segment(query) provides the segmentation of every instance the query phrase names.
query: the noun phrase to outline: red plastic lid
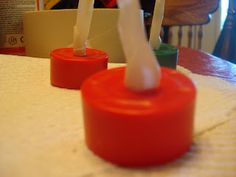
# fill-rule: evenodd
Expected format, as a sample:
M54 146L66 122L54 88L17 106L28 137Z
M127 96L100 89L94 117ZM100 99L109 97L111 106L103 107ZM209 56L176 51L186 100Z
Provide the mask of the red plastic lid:
M51 84L54 86L65 88L74 89L80 89L82 82L90 76L97 72L102 70L107 69L108 55L104 52L99 50L93 49L86 49L86 51L87 55L83 57L73 55L73 49L71 48L60 48L52 51L50 55L51 57Z
M124 86L124 78L125 68L117 68L115 69L107 70L94 75L84 82L81 89L82 93L85 127L86 143L91 150L103 158L118 164L128 166L142 166L160 164L170 161L177 158L188 150L192 142L194 106L195 104L196 91L194 85L190 79L174 70L162 68L162 75L160 87L149 92L139 93L131 91Z

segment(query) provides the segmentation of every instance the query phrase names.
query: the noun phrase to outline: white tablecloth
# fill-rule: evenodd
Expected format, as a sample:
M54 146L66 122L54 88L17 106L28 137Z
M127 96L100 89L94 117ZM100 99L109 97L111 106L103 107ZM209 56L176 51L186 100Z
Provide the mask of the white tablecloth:
M153 177L236 177L236 87L225 81L212 77L197 75L187 71L179 66L179 70L191 77L196 84L198 91L197 104L195 122L194 144L189 152L181 158L173 162L163 166L148 168L133 169L118 167L97 157L87 149L84 140L82 113L80 95L80 91L57 88L50 85L49 72L50 63L48 59L44 59L4 55L0 55L0 177L108 177L112 176L117 177L142 177L146 176ZM114 64L109 67L115 67L119 64Z

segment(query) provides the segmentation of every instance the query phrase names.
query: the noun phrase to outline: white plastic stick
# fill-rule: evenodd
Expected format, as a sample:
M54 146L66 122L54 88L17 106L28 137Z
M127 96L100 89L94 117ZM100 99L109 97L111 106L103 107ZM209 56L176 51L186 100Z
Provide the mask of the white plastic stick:
M74 55L81 56L85 56L86 54L86 41L88 38L90 28L93 12L93 10L94 0L80 0L78 6L77 18L76 23L74 27L74 44L73 42L74 50Z
M160 34L161 30L162 22L164 16L165 0L156 0L154 9L153 14L152 24L151 26L149 42L153 49L157 49L159 48L161 43Z
M118 0L118 4L120 8L120 14L118 24L120 35L121 41L124 51L127 62L127 66L125 76L125 83L126 87L133 91L140 92L153 89L159 86L160 78L160 67L156 60L153 52L147 40L144 27L143 22L140 15L140 7L139 0Z

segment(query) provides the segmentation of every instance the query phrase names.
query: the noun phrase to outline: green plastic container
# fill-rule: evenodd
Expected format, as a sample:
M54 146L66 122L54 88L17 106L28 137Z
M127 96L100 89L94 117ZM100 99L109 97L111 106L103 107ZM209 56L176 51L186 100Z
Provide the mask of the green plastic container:
M161 66L168 67L173 69L177 69L176 68L178 60L178 49L168 44L162 43L159 48L160 49L154 50L154 52L156 57L158 61Z

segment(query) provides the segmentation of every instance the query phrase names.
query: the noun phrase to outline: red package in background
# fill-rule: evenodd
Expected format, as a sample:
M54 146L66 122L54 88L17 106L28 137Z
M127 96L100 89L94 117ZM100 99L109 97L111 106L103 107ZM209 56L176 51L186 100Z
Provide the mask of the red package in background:
M108 8L115 7L117 4L116 0L101 0L101 1L104 5L104 6Z
M39 0L1 0L0 3L0 25L1 23L0 32L0 54L8 54L25 55L24 39L23 28L23 14L27 11L29 11L38 10Z

